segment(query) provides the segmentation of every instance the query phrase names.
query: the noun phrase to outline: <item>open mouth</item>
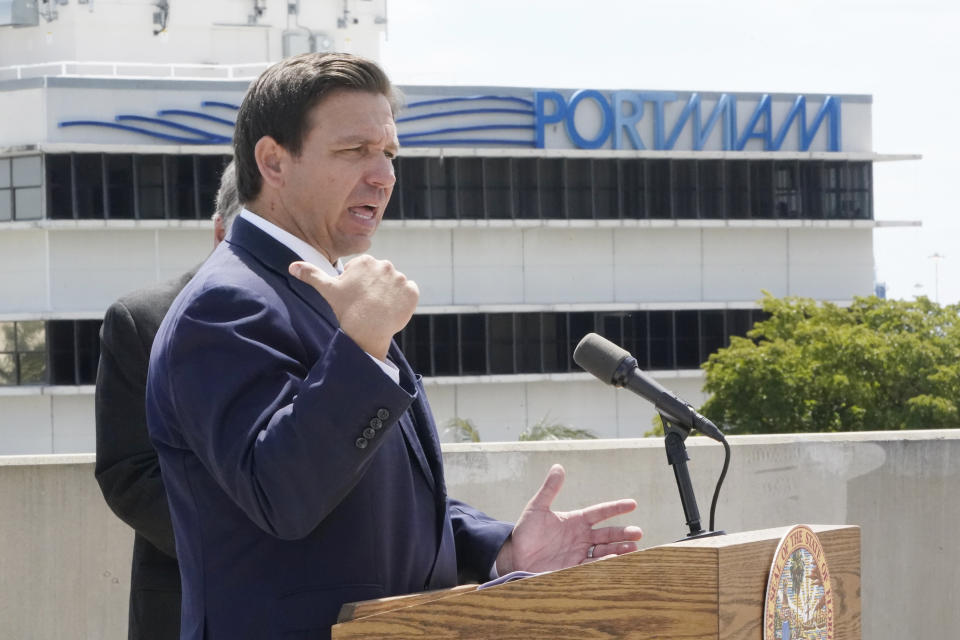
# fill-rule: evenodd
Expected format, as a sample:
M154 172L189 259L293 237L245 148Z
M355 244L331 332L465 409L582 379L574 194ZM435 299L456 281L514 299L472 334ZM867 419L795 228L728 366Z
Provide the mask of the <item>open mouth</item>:
M350 207L349 211L351 215L360 219L367 221L375 219L377 212L377 206L366 204L368 205L361 205Z

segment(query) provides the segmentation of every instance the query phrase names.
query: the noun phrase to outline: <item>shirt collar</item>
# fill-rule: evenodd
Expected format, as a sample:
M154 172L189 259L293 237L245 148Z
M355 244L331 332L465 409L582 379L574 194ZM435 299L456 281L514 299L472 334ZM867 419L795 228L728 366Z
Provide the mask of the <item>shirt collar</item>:
M313 264L329 275L336 277L343 269L342 261L338 259L333 265L321 252L304 241L262 217L244 208L238 215L246 220L294 252L303 260Z

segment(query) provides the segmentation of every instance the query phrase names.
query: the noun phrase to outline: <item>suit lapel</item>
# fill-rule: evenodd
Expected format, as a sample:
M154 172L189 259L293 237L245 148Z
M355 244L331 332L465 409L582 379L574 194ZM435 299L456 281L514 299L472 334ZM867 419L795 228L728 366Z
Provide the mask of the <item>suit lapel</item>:
M439 445L434 430L429 427L431 423L424 420L423 409L424 401L415 375L395 341L392 340L388 355L391 360L400 370L401 383L406 379L411 388L417 392L418 397L400 420L400 425L411 451L418 462L431 489L436 493L438 485L442 487L442 464Z
M311 286L291 275L288 270L289 264L302 259L296 253L242 217L236 217L226 241L243 249L254 259L283 278L294 293L318 313L335 328L340 327L336 317L326 300Z

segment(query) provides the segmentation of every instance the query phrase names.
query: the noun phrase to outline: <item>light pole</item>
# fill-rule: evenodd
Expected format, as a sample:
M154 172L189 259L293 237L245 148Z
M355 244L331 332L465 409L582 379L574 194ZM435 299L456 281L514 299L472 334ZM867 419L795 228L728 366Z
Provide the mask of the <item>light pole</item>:
M927 257L934 261L935 273L935 302L939 305L939 261L947 256L942 255L937 252Z

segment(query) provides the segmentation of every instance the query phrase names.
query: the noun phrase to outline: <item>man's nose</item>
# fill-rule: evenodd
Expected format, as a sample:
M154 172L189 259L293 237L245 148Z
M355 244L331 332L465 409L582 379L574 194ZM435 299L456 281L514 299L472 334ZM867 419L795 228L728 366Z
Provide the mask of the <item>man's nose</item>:
M381 188L390 188L395 184L396 180L395 170L393 165L393 161L385 155L381 155L375 162L368 176L368 182L372 185Z

